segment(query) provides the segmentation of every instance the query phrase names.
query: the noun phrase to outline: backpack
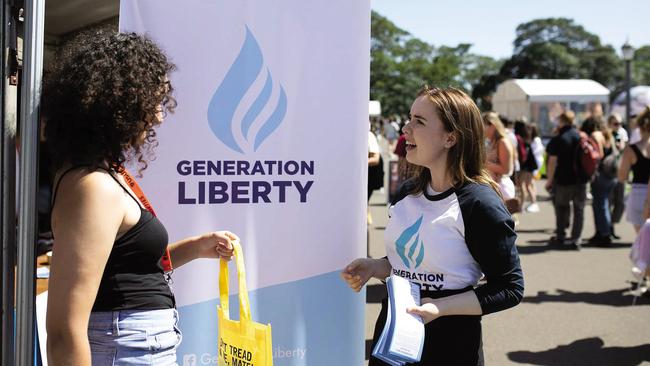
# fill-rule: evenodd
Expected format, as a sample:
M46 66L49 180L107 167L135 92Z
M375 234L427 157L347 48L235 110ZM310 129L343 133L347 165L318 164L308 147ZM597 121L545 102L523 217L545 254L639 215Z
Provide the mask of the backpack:
M524 161L521 166L523 170L524 169L530 172L533 172L539 168L538 164L533 152L532 147L530 143L525 143L525 149L527 157L525 161Z
M380 154L380 160L378 165L368 167L368 190L376 190L382 188L384 184L384 174L383 159Z
M517 135L514 136L516 136L517 144L518 162L519 160L520 165L523 165L526 161L528 157L528 152L526 148L526 144L521 136Z
M580 139L576 148L576 156L574 160L574 170L578 178L582 181L588 181L592 179L598 168L601 158L600 149L598 143L584 132L579 132Z

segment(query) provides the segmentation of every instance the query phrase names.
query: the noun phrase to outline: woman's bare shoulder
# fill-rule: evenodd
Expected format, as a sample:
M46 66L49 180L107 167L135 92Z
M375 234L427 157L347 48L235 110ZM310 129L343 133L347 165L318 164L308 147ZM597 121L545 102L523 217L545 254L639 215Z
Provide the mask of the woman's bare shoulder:
M512 151L514 148L512 144L509 139L510 138L504 137L500 139L497 142L499 146L505 147L508 151Z
M120 197L121 190L118 184L108 171L98 169L94 170L86 167L77 168L57 173L55 178L57 195L56 202L71 200L76 201L92 197L103 198L109 202Z

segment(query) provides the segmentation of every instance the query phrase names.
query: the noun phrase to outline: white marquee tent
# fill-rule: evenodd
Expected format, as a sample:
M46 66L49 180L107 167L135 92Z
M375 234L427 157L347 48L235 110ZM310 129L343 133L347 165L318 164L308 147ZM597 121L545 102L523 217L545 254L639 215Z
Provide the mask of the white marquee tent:
M550 121L565 109L570 109L576 112L579 118L589 113L600 113L605 112L609 99L610 91L598 82L586 79L569 80L565 79L510 79L499 85L492 99L493 109L500 114L512 119L519 119L523 118L538 123L543 135L549 135L553 127Z

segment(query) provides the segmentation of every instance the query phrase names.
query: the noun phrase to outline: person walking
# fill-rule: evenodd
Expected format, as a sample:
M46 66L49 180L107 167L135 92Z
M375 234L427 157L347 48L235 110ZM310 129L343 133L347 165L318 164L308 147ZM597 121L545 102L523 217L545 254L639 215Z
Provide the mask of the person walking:
M618 180L622 183L628 182L630 170L633 176L631 184L631 190L628 196L626 204L626 218L634 227L637 234L645 221L643 216L644 204L650 178L650 106L648 106L639 115L636 119L636 124L640 134L640 140L627 146L624 151L621 160L618 173Z
M545 148L539 134L537 126L533 123L529 123L528 126L531 140L530 144L537 168L533 171L532 178L536 180L540 179L539 172L544 163L544 158ZM527 186L527 191L529 192L532 202L526 209L527 212L532 213L536 213L540 211L539 205L537 204L536 187L532 179L531 182Z
M522 208L525 206L525 212L539 212L539 208L536 199L536 191L533 182L534 173L539 167L537 158L534 153L532 145L533 139L531 132L531 128L529 124L524 122L518 121L515 126L518 133L522 140L521 143L524 149L525 154L520 153L519 156L524 158L520 165L521 169L518 176L517 182L519 186L518 190L521 195ZM526 206L525 203L527 197L530 201L530 204Z
M590 117L582 123L581 130L597 143L603 158L600 162L597 170L591 182L591 192L593 197L592 204L596 233L587 241L591 244L602 245L609 245L611 242L611 215L609 207L609 196L616 183L616 172L612 168L617 166L616 157L618 154L613 137L607 128L600 117Z
M567 245L579 250L581 246L581 238L584 221L584 209L586 201L587 180L580 177L575 170L577 159L576 154L580 139L580 135L574 126L575 114L571 111L565 111L558 118L558 134L551 139L547 147L548 159L547 164L547 181L545 187L553 196L553 204L556 216L556 234L549 240L549 244L555 246ZM566 229L569 225L571 205L573 203L573 223L570 238L566 238Z
M610 194L609 199L609 204L611 211L611 218L612 226L610 232L611 237L614 239L620 239L620 237L615 234L615 224L619 223L625 211L625 183L620 182L617 178L615 185ZM622 125L622 119L620 115L613 113L608 119L609 127L615 141L615 147L619 154L618 158L619 160L629 140L628 133ZM618 170L619 161L616 166L617 170Z

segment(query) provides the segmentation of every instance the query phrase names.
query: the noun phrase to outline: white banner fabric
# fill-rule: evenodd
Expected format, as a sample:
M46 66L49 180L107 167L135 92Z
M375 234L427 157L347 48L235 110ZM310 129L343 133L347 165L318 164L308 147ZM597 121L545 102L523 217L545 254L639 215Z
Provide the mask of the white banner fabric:
M253 319L273 326L274 358L276 365L357 365L363 363L365 296L351 293L337 273L354 258L366 255L366 200L370 30L370 0L285 0L279 1L245 0L211 1L203 0L121 0L120 30L146 34L168 54L177 68L170 76L178 106L175 113L168 115L156 134L159 145L140 183L169 233L171 242L205 232L226 229L240 235L244 251ZM218 260L197 260L173 271L173 281L184 339L178 353L179 365L215 364L216 358L216 306L218 302ZM231 289L237 288L232 275Z

